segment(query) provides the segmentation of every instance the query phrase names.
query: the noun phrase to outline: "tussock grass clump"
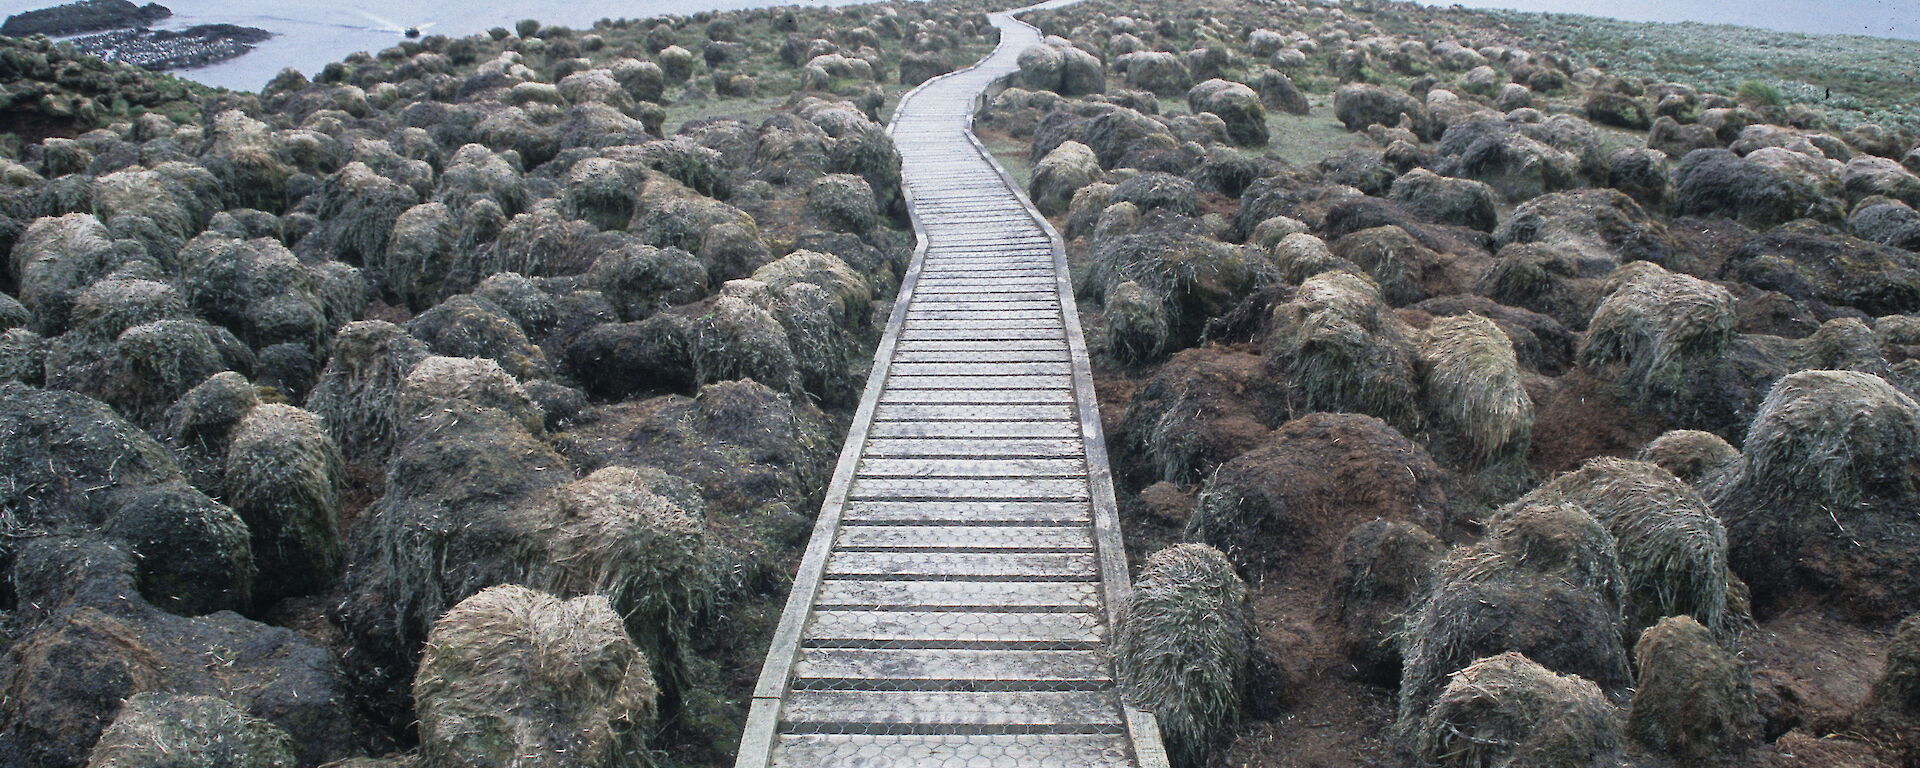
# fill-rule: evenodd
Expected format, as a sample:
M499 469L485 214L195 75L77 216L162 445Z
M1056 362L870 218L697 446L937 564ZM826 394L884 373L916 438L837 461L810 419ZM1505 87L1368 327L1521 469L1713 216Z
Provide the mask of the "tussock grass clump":
M1184 486L1205 480L1217 467L1259 445L1269 430L1261 419L1267 415L1269 388L1258 355L1209 346L1181 351L1154 370L1151 378L1135 391L1121 419L1109 436L1115 469L1123 485L1140 487L1163 481Z
M166 409L185 392L215 373L231 369L251 370L253 353L224 329L195 320L164 319L128 328L114 340L111 350L113 364L100 389L92 390L138 424L156 428L164 419Z
M644 165L678 181L704 196L722 200L732 195L731 180L725 171L730 160L716 150L705 147L686 137L675 138L649 142L640 147L636 158Z
M553 369L542 348L534 344L506 311L489 301L469 295L457 295L421 314L408 323L406 331L440 355L491 358L519 379L534 379L551 377Z
M609 466L558 490L557 521L550 556L555 568L546 580L557 594L604 594L624 619L628 634L653 662L664 700L674 701L695 684L689 673L693 627L708 616L729 576L730 560L708 531L699 510L684 507L667 486L680 481L657 470Z
M1629 637L1666 616L1687 615L1718 634L1732 631L1733 617L1728 615L1727 594L1726 531L1705 501L1690 487L1660 467L1644 462L1602 457L1591 460L1574 472L1564 474L1529 494L1520 503L1563 503L1577 506L1605 526L1614 538L1627 589L1627 625Z
M565 210L571 217L585 220L602 230L624 230L638 208L646 180L644 169L638 165L600 157L589 157L574 163L568 173L564 189Z
M435 199L454 210L458 210L482 198L492 201L509 217L525 211L532 201L532 195L522 175L506 157L479 144L466 144L453 153L440 177Z
M207 766L211 768L294 768L298 763L293 742L284 731L267 721L251 716L223 699L207 696L146 692L129 698L88 755L87 768L173 768L177 766Z
M1341 645L1348 658L1354 662L1366 679L1385 685L1397 683L1401 672L1400 624L1413 601L1425 592L1433 578L1435 567L1445 553L1445 545L1421 526L1397 521L1375 520L1359 524L1350 532L1340 551L1341 571L1333 591L1335 617L1342 629Z
M381 176L361 162L353 162L327 178L310 201L320 226L300 242L303 252L321 252L352 264L362 264L379 259L385 255L395 222L403 212L420 202L413 190Z
M1503 768L1511 765L1532 768L1593 768L1622 759L1619 725L1599 687L1577 676L1557 674L1520 653L1508 652L1480 659L1448 677L1447 684L1420 722L1416 752L1423 765L1439 768Z
M71 213L63 216L37 219L27 226L14 245L11 255L11 277L17 287L19 301L31 312L34 319L31 329L47 337L67 330L69 313L76 299L87 287L127 261L126 255L115 249L109 231L90 214Z
M1376 286L1367 278L1341 270L1310 276L1295 292L1292 300L1274 309L1273 328L1267 339L1268 367L1287 380L1296 412L1351 412L1373 415L1409 432L1421 423L1415 362L1416 352L1407 327L1391 315Z
M25 328L12 328L0 334L0 382L15 381L38 387L44 382L45 371L48 354L48 341L38 334Z
M286 183L296 170L275 145L270 125L247 116L242 110L227 110L214 117L208 132L208 144L199 161L219 182L226 207L252 208L278 214L286 207Z
M665 307L693 302L707 295L709 288L709 271L687 251L674 247L662 248L629 242L625 247L607 250L596 259L586 275L586 285L601 292L619 311L623 319L640 320Z
M407 307L418 310L431 306L440 297L442 285L451 269L457 242L456 224L446 203L428 202L408 208L395 219L384 258L366 266L376 277L386 295Z
M1734 341L1736 318L1732 296L1722 287L1688 276L1655 269L1624 282L1596 308L1577 354L1581 366L1610 374L1645 401L1667 405L1688 394L1687 374L1717 360Z
M872 289L866 280L836 255L816 251L799 250L754 270L752 279L764 284L776 296L794 283L812 283L827 291L834 299L836 318L843 326L850 328L864 327L869 322L869 311L873 296Z
M1405 230L1394 224L1362 229L1345 235L1333 242L1333 251L1336 256L1362 268L1378 285L1385 300L1395 306L1417 303L1431 295L1445 292L1431 277L1441 273L1444 263L1441 256L1423 245Z
M419 418L433 410L445 407L449 401L461 401L480 407L497 409L512 417L526 428L531 435L543 434L544 415L519 382L498 363L490 359L443 356L423 358L407 375L400 385L398 414L404 421Z
M457 399L405 423L403 435L386 466L385 494L356 519L336 616L377 676L372 686L401 682L430 623L461 599L489 585L525 582L533 564L544 562L546 534L552 516L538 512L551 504L551 493L572 478L569 463L508 413Z
M234 510L213 500L187 483L175 480L121 492L114 510L101 531L126 543L137 556L135 564L140 595L160 609L182 616L197 616L223 610L249 610L256 576L248 525Z
M1533 424L1534 406L1522 383L1522 373L1508 337L1493 321L1471 313L1437 320L1428 328L1419 350L1425 373L1425 390L1428 412L1437 416L1437 420L1464 437L1469 454L1482 463L1525 458Z
M765 284L752 280L730 281L698 319L691 350L696 385L749 378L791 392L800 392L798 365L784 328L773 314L774 302Z
M135 167L102 176L94 181L94 213L111 228L122 217L144 217L152 221L160 241L145 243L151 250L157 245L171 251L204 229L208 219L220 207L223 196L220 184L210 172L196 165L178 161L162 163L151 170Z
M25 531L65 520L100 521L111 512L115 490L154 484L178 477L177 465L163 447L100 402L70 391L39 389L19 383L0 384L0 487L0 505L11 512L3 523L8 530Z
M824 175L813 181L807 189L807 210L834 231L865 233L871 231L880 222L880 212L876 206L873 188L862 178L851 174L836 174Z
M1265 147L1269 140L1265 110L1259 94L1250 87L1241 83L1214 78L1193 86L1187 93L1188 107L1196 113L1211 113L1222 119L1226 124L1228 137L1234 145L1244 147Z
M1216 743L1241 716L1257 643L1245 586L1224 554L1201 544L1181 544L1153 554L1142 568L1119 626L1115 646L1116 672L1127 702L1157 715L1171 757L1180 766L1201 766Z
M403 379L416 364L432 354L426 345L399 327L384 321L360 321L343 326L333 338L332 353L305 405L325 420L329 431L343 451L354 457L382 453L392 444L398 430L397 399Z
M509 585L489 588L457 604L433 625L412 691L420 730L420 762L423 768L466 768L517 763L531 756L565 756L558 764L599 768L620 764L643 745L643 730L653 721L656 690L646 658L628 639L607 597L595 595L565 600L522 587Z
M276 241L264 238L243 240L209 232L191 240L179 252L180 275L177 281L182 299L202 317L228 328L255 349L282 343L293 343L319 351L334 329L357 315L367 301L359 270L331 261L332 267L302 264L291 251ZM345 271L340 274L329 274L333 268Z
M779 295L775 313L786 333L789 347L794 355L797 373L805 390L829 405L846 405L855 403L859 397L861 382L855 374L856 365L864 350L858 335L841 324L835 298L820 286L812 283L796 283L786 287Z
M1312 579L1325 579L1333 574L1307 565L1332 557L1353 525L1376 518L1396 519L1441 531L1446 498L1442 485L1443 473L1423 449L1376 418L1351 414L1315 413L1279 426L1258 446L1222 464L1203 485L1186 529L1186 538L1215 546L1244 564Z
M1887 620L1904 613L1920 593L1920 577L1910 565L1920 554L1920 532L1909 513L1920 498L1912 468L1913 457L1920 454L1920 404L1874 375L1848 371L1802 371L1779 379L1763 401L1747 433L1740 462L1713 476L1702 493L1727 526L1731 566L1753 586L1757 603L1769 603L1797 588L1812 588L1852 613Z
M1638 674L1627 725L1629 735L1655 751L1689 761L1705 761L1740 750L1758 738L1761 722L1748 674L1738 659L1717 642L1712 631L1687 616L1669 616L1643 632L1633 650Z
M1076 141L1067 141L1052 150L1034 167L1028 191L1030 197L1044 215L1057 215L1068 212L1072 201L1080 189L1100 181L1103 175L1097 156L1086 145Z
M1434 585L1408 617L1400 638L1403 655L1398 724L1404 734L1415 734L1450 675L1487 655L1516 651L1554 670L1579 675L1612 690L1630 681L1620 615L1624 583L1610 534L1583 511L1570 505L1533 504L1511 505L1490 523L1487 538L1478 545L1454 549L1440 565Z
M234 429L226 460L225 497L247 523L261 575L256 591L263 600L310 593L330 583L340 564L342 553L340 523L343 459L319 419L311 413L289 405L269 404L252 408Z
M1137 282L1129 280L1109 288L1103 303L1106 315L1105 353L1121 365L1138 365L1156 361L1169 346L1171 334L1164 299Z
M1649 462L1669 472L1682 481L1698 486L1707 478L1723 467L1740 460L1740 453L1724 439L1712 433L1698 430L1674 430L1663 434L1639 449L1634 458L1639 461Z
M1897 713L1912 715L1920 712L1920 614L1901 620L1888 646L1885 670L1881 678L1874 685L1869 701L1870 706Z

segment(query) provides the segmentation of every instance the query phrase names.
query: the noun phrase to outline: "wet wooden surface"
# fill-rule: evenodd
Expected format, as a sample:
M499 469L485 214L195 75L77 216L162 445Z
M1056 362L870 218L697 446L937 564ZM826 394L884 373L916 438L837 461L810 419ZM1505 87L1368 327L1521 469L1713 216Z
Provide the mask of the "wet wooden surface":
M920 243L759 683L738 767L1019 766L1164 768L1166 762L1152 718L1123 705L1113 683L1108 646L1115 610L1129 590L1096 408L1058 237L971 137L971 116L980 93L1017 69L1018 52L1041 41L1036 29L996 13L1001 45L974 67L930 81L904 98L890 129L903 159L903 176Z

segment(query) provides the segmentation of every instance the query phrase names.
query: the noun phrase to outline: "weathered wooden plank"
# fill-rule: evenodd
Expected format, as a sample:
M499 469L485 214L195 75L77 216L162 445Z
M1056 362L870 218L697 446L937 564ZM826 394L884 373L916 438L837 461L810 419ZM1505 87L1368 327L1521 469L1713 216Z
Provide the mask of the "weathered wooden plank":
M984 526L962 525L929 526L921 525L847 525L842 528L836 546L845 549L853 548L938 551L965 550L1009 550L1092 551L1094 544L1090 529L1084 526Z
M1083 455L1082 447L1076 439L970 439L966 438L944 439L933 438L913 439L876 439L869 439L863 454L869 457L899 457L903 456L926 457L951 456L980 457L1061 457L1078 458Z
M938 647L981 647L988 644L1050 648L1093 647L1106 637L1100 615L1092 613L832 610L816 610L807 628L805 644L810 647L878 647L890 644Z
M1070 350L1062 334L1042 339L1012 340L995 338L979 339L902 339L896 348L896 355L905 352L922 353L932 351L1039 351L1062 352ZM923 327L916 324L916 329Z
M1005 340L1049 340L1060 338L1063 332L1059 327L1025 327L1026 324L987 320L927 320L907 326L900 336L902 344L918 341L978 341L987 342Z
M1071 404L988 403L934 404L894 404L882 403L875 410L875 421L1004 421L1017 422L1055 420L1070 421L1076 418L1076 408Z
M868 435L873 438L927 437L935 438L1081 438L1079 424L1074 422L939 422L935 423L886 422L874 424Z
M782 715L789 732L882 732L890 728L896 732L916 726L928 730L960 726L985 726L1001 732L1039 732L1095 726L1117 729L1122 725L1116 692L1110 691L992 691L988 692L918 691L802 691L791 692Z
M1059 523L1082 523L1090 520L1091 503L1079 501L990 500L979 501L856 500L849 502L843 519L849 524L916 523L930 524Z
M903 347L894 356L895 363L1000 363L1007 364L1059 362L1064 364L1070 360L1068 351L1064 349L1038 350L1007 349L1003 350L961 350L927 349L917 346Z
M1107 654L1091 650L863 649L846 648L804 648L796 665L796 677L801 680L832 681L815 687L830 687L832 682L868 680L881 681L962 681L972 683L1110 683Z
M1014 376L1071 375L1071 364L1065 361L1046 362L921 362L895 360L889 371L890 376L901 377L940 376L978 376L989 375Z
M1086 498L1088 494L1086 478L1025 478L1003 479L946 478L930 479L902 478L872 478L855 476L849 498L862 499L914 498L921 499L1053 499L1072 500Z
M1126 736L1109 734L1001 734L988 741L975 735L808 734L781 736L774 748L774 759L782 765L822 768L970 768L974 766L1017 766L1021 768L1120 768L1133 765Z
M1085 462L1078 458L1026 458L1004 459L974 458L948 459L907 459L866 456L859 462L858 471L862 477L1015 477L1037 476L1058 477L1084 477L1086 470Z
M879 401L881 405L900 404L946 404L1037 403L1070 404L1074 402L1071 391L1058 389L1042 389L954 390L950 389L922 390L887 387L882 393Z
M841 608L897 609L916 608L932 610L973 608L1006 610L1013 609L1094 610L1100 607L1098 586L1092 582L1037 581L1033 582L1011 581L830 579L824 582L814 606L818 609Z
M939 304L914 302L907 311L906 320L1007 321L1020 321L1030 326L1051 328L1060 322L1060 309L1058 305L1025 307L1009 305L999 306Z
M1004 375L1000 376L986 375L973 376L955 375L933 376L912 376L890 373L887 384L891 387L926 389L1029 389L1066 387L1070 385L1071 377L1062 375Z
M980 579L1093 581L1097 579L1098 571L1095 556L1085 553L898 553L852 551L835 553L828 561L827 572L833 578L867 578Z

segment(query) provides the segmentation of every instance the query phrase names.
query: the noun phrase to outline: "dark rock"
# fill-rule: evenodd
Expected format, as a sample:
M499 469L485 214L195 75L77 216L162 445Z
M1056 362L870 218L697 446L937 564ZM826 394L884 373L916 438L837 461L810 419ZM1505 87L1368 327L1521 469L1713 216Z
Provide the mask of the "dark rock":
M62 5L24 12L8 17L0 27L0 36L25 37L38 34L56 37L106 29L143 27L172 16L171 10L156 3L137 6L127 0L82 0Z

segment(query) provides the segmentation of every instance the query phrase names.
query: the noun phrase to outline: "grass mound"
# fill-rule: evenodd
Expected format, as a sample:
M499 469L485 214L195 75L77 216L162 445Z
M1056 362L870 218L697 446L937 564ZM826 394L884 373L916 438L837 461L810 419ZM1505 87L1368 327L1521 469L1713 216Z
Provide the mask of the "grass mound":
M1779 379L1762 403L1746 435L1741 460L1709 481L1703 493L1727 526L1732 567L1753 586L1756 602L1766 605L1797 589L1813 589L1853 613L1888 620L1903 615L1920 595L1920 574L1912 565L1920 555L1920 528L1909 513L1920 497L1912 467L1920 448L1920 404L1875 375L1846 371L1802 371Z
M1297 288L1291 301L1275 308L1267 345L1268 367L1287 380L1296 412L1328 411L1362 413L1378 417L1406 432L1416 429L1422 421L1416 379L1416 352L1407 327L1392 316L1373 281L1346 271L1329 271L1308 278Z
M1704 500L1693 489L1654 464L1599 457L1537 489L1521 501L1574 504L1605 526L1614 538L1627 586L1629 636L1668 616L1686 615L1717 633L1732 631L1734 618L1728 614L1727 599L1727 532Z
M1466 453L1479 462L1490 463L1525 458L1533 425L1534 406L1522 383L1522 373L1509 338L1493 321L1469 313L1437 320L1428 328L1420 347L1428 409L1442 424L1464 438Z
M619 765L642 746L642 729L653 720L655 689L645 656L628 641L619 618L604 596L587 596L564 601L534 590L509 585L489 588L457 604L432 626L413 692L420 736L420 764L429 768L464 768L517 763L532 755L565 755L565 765L596 766Z
M349 323L335 334L329 359L309 397L306 407L323 418L340 449L353 456L378 455L391 446L399 429L397 409L402 380L416 364L430 355L429 347L394 324L378 320Z
M1665 618L1643 632L1634 649L1638 677L1626 728L1634 739L1659 752L1690 762L1703 762L1738 751L1759 736L1760 717L1747 674L1740 661L1716 641L1711 631L1685 615Z
M558 522L549 556L555 568L546 580L556 593L605 595L624 622L628 634L657 668L663 710L674 710L673 701L695 682L687 677L692 626L710 613L728 575L729 562L709 533L698 511L687 509L655 489L672 478L659 471L608 466L558 490Z
M1446 548L1437 538L1419 526L1397 521L1373 520L1354 527L1339 553L1342 569L1333 591L1335 617L1342 629L1341 647L1366 679L1389 686L1398 681L1401 671L1400 622L1413 601L1425 592L1433 578L1435 568Z
M1201 766L1214 746L1241 715L1255 649L1255 635L1246 587L1224 555L1207 545L1182 544L1157 552L1144 564L1119 626L1115 644L1116 672L1127 702L1157 715L1171 757L1180 766Z
M1570 675L1559 675L1518 653L1510 652L1483 658L1451 675L1437 701L1422 717L1416 751L1423 764L1440 768L1596 768L1621 758L1620 728L1606 699L1592 682Z
M1563 505L1531 504L1507 509L1491 525L1483 544L1454 550L1439 567L1434 586L1410 614L1402 630L1403 665L1398 722L1403 734L1415 734L1451 675L1484 656L1512 651L1520 653L1555 671L1582 676L1612 690L1629 682L1620 611L1621 581L1610 535L1579 508Z
M1688 395L1687 374L1718 359L1734 341L1736 320L1733 298L1724 288L1687 276L1656 269L1625 282L1596 308L1577 354L1581 366L1613 377L1645 402L1672 407Z
M1279 426L1258 446L1221 465L1202 487L1186 530L1186 538L1219 548L1240 563L1274 573L1323 580L1332 575L1310 565L1330 559L1353 526L1376 517L1411 522L1433 531L1443 530L1447 499L1441 471L1423 449L1379 420L1361 415L1315 413Z
M1675 430L1663 434L1641 448L1636 454L1635 459L1658 465L1686 483L1698 485L1711 474L1740 459L1740 452L1716 434L1698 430Z
M314 592L330 584L340 565L342 553L340 522L343 470L341 456L318 417L293 406L268 403L252 409L235 425L226 458L225 497L245 521L252 535L252 547L262 575L256 586L256 596L263 600Z
M106 729L88 757L87 768L173 768L177 766L205 766L223 768L293 768L298 764L291 739L275 725L245 713L220 698L151 692L138 694L129 699Z

